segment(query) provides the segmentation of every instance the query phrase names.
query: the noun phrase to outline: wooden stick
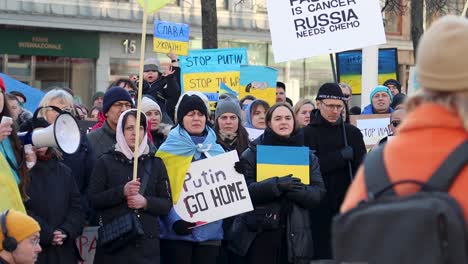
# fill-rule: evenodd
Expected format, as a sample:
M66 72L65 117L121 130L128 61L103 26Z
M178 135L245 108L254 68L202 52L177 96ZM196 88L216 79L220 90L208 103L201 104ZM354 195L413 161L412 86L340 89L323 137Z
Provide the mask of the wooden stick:
M466 16L467 11L468 7L468 0L467 1L465 4L462 14L463 17Z
M140 145L139 143L140 137L139 132L140 128L141 104L142 95L143 77L144 61L145 53L146 37L147 25L147 21L148 11L147 13L148 0L145 0L143 9L142 32L141 36L140 57L139 72L140 80L138 83L138 89L137 108L137 112L135 128L136 134L135 144L133 174L133 180L137 179L138 164L139 150Z

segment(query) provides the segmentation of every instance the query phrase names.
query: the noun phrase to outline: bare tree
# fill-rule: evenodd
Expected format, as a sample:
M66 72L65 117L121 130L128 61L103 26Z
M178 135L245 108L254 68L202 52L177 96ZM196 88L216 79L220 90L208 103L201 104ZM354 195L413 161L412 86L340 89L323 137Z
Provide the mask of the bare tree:
M217 25L217 9L216 0L201 0L202 24L202 43L203 49L218 48Z

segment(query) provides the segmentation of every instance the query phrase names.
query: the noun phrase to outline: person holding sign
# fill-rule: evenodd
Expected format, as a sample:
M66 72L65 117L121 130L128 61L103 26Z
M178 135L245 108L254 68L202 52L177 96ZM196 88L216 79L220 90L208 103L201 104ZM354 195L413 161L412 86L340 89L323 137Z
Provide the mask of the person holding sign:
M159 61L155 59L149 59L145 61L143 80L143 94L148 94L155 98L157 102L160 106L163 113L167 113L172 121L174 118L174 109L181 93L179 79L180 81L180 69L178 66L178 56L171 52L167 55L171 60L173 66L163 73L161 73L160 68Z
M174 204L178 203L181 192L185 185L186 174L192 162L198 160L224 153L223 149L216 141L216 133L207 125L208 115L208 107L197 94L184 94L177 106L177 126L171 130L166 140L158 150L157 156L162 158L167 168L173 196L172 199ZM173 207L168 216L161 218L161 239L162 259L163 263L180 264L200 263L209 264L215 264L218 256L223 234L222 221L217 221L200 226L193 222L184 221L177 213Z
M237 217L233 225L233 239L231 248L235 253L246 257L247 263L309 263L313 256L313 245L309 210L318 206L325 194L325 187L321 176L317 157L307 150L305 155L309 162L308 169L308 179L300 180L298 175L279 175L262 180L262 171L257 169L259 159L257 150L261 145L295 147L304 146L302 130L297 129L293 111L287 103L278 103L269 109L266 115L266 121L267 127L264 134L251 143L250 147L242 154L240 164L235 167L245 175L252 201L255 207L254 211ZM276 156L282 153L275 153Z
M119 240L126 240L123 235L114 240L101 241L99 237L95 256L94 263L112 264L125 263L159 263L160 249L158 217L167 214L171 208L171 196L166 169L162 161L154 156L150 151L147 138L147 117L142 113L139 126L140 142L135 142L136 132L136 119L137 111L133 109L128 109L119 118L116 130L116 142L115 149L102 155L97 162L92 175L89 188L89 197L91 206L97 211L101 228L106 229L110 226L120 230L119 225L115 225L115 220L128 215L132 216L136 213L138 224L145 234L126 241L124 245L119 244ZM139 144L138 181L132 181L135 144Z
M354 174L364 158L366 151L362 134L358 128L347 123L343 122L342 112L345 106L345 98L340 87L337 83L325 83L320 88L316 99L317 105L317 110L314 110L311 115L311 123L304 129L305 145L316 152L319 159L320 167L327 191L327 195L320 207L315 210L312 215L313 221L313 232L316 237L314 247L316 258L321 259L331 259L331 225L332 217L337 213L346 193L348 187Z
M391 105L393 98L393 96L389 89L385 86L378 86L373 89L373 90L370 95L370 98L371 104L367 105L362 112L363 116L365 114L386 114L391 113L395 110L389 105Z

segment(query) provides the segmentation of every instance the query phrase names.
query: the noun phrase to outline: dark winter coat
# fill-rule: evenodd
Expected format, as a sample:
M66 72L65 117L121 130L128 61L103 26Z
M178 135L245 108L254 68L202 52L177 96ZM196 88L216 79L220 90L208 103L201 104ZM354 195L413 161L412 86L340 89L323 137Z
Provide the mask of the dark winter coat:
M85 222L85 218L80 205L80 194L70 169L59 161L54 159L47 161L38 161L30 172L30 176L31 182L27 189L27 193L31 199L24 203L28 214L38 221L41 227L40 236L40 244L43 251L39 254L37 263L51 264L58 263L77 263L79 256L78 249L76 248L75 239L81 235ZM56 230L62 230L67 234L67 238L62 246L54 246L51 244L53 239L53 232Z
M139 158L138 175L139 178L143 176L145 163L151 161L150 177L143 195L147 200L147 209L139 210L140 220L145 234L143 238L120 249L117 253L107 254L103 249L98 246L96 252L94 263L113 264L126 263L143 264L150 263L155 264L159 263L160 249L158 216L167 214L170 210L172 205L172 201L167 173L163 162L158 158L154 158L154 153L150 153ZM112 220L134 211L128 207L124 193L124 185L128 182L132 180L133 166L133 162L129 160L121 153L116 151L112 151L103 155L97 162L92 174L89 189L89 197L91 206L95 209L102 220L103 225L109 224Z
M283 237L287 240L285 246L287 246L288 258L290 263L308 263L312 258L313 250L311 229L308 210L317 206L325 195L325 187L320 173L319 162L314 154L310 153L310 183L304 190L296 192L292 196L286 193L282 193L277 187L277 177L257 182L257 172L256 168L257 164L257 145L296 146L303 146L303 139L302 130L295 133L288 139L277 136L271 129L267 128L264 134L252 142L248 149L241 155L241 162L243 166L244 173L254 207L266 205L273 206L275 204L281 206L281 222L285 224L280 231L284 233ZM249 217L255 216L255 212L243 214L237 217L233 223L232 232L229 236L232 241L230 248L237 254L242 255L246 255L254 239L262 235L261 228L257 231L249 230L245 223ZM277 175L280 177L285 175Z
M180 67L172 67L175 73L166 77L167 76L160 76L160 78L152 83L147 83L149 82L143 80L143 94L147 94L155 98L163 113L167 113L173 122L174 117L175 107L179 98L181 94L181 90L179 82L180 78Z
M92 146L92 150L96 159L99 159L103 154L113 150L115 146L116 142L116 133L108 124L106 120L101 127L95 130L90 132L87 136L90 146Z
M73 176L77 184L79 191L81 195L81 205L83 210L86 214L88 219L91 213L88 202L87 195L87 191L89 183L89 179L91 175L94 165L95 159L94 154L85 134L81 135L81 142L77 152L73 154L69 154L63 153L63 163L70 168Z
M304 133L305 144L312 150L316 151L319 160L320 168L327 192L326 198L322 202L320 208L314 210L312 216L314 224L314 232L320 240L316 245L320 248L315 249L319 258L327 258L331 257L330 235L330 227L333 216L338 213L340 206L344 199L347 190L350 184L350 179L348 163L341 155L341 151L345 146L343 130L343 124L341 120L335 125L329 122L320 115L320 111L314 110L311 114L311 123L303 129ZM352 174L355 174L365 155L366 150L362 134L359 129L352 125L344 123L344 127L348 143L353 149L353 154L354 158L351 162Z

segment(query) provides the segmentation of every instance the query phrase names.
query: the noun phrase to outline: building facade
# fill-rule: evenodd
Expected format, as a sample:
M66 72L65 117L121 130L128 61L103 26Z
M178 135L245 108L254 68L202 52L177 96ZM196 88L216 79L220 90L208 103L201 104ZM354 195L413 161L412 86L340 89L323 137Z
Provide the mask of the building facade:
M85 105L89 105L93 93L98 90L105 90L113 80L138 73L138 68L140 49L142 12L135 0L110 1L106 0L0 0L0 36L3 42L0 46L0 72L4 72L21 81L44 90L54 86L69 87L80 97ZM278 64L274 64L266 8L266 0L217 0L219 47L247 47L250 64L267 65L278 69L278 78L287 84L287 93L295 102L300 98L314 98L320 84L333 79L329 55L321 56ZM191 35L190 48L201 48L201 11L200 0L176 0L148 18L145 58L157 57L161 62L170 61L165 54L157 54L152 51L153 20L157 19L190 24ZM385 16L387 36L387 44L381 47L398 48L400 78L404 83L407 78L409 66L414 65L410 36L409 15L399 15L391 14Z

